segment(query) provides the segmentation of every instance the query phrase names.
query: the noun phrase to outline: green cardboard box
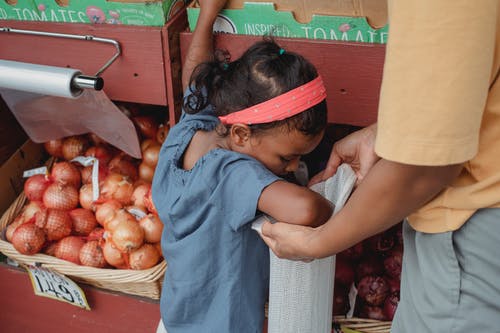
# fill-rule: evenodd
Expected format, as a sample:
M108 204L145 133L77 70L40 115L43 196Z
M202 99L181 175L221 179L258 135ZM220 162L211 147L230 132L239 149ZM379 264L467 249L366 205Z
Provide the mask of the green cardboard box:
M372 43L386 43L388 34L388 24L379 29L372 28L368 23L365 17L357 17L322 15L313 14L311 20L306 23L297 22L290 11L277 11L272 2L245 2L242 9L236 9L226 8L221 11L214 25L214 31L219 32L249 35L263 35L268 34L277 37L302 38L341 41L348 41ZM199 14L199 8L195 7L194 3L187 7L188 20L190 29L194 31Z
M184 0L32 0L33 6L15 12L16 16L9 19L67 23L119 24L147 26L162 26L178 11L184 8L185 4ZM21 0L27 2L27 0Z
M36 16L32 14L36 12L36 5L34 0L19 0L15 1L9 0L0 0L0 20L24 20L31 21L36 20Z

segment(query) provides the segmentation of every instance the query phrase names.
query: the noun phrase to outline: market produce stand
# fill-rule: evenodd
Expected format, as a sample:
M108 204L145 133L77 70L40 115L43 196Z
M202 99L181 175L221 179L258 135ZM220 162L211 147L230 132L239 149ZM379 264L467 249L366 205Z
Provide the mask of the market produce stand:
M97 24L78 24L0 20L0 27L6 28L80 35L89 35L117 40L121 47L121 55L102 75L105 83L104 90L111 100L165 106L173 124L181 95L180 78L180 58L178 33L187 27L186 12L182 10L162 27ZM109 291L82 283L80 284L85 294L91 310L81 309L72 305L35 295L28 274L22 269L0 263L0 332L55 332L71 330L73 332L155 332L160 317L158 296L154 299ZM115 52L114 48L106 44L75 40L0 32L0 59L60 67L76 68L87 74L94 75ZM9 142L0 142L11 154L13 145L16 141L18 147L26 138L20 133L14 138L9 138ZM8 111L4 105L1 113Z
M104 90L111 100L167 106L171 125L179 119L182 96L180 75L181 63L193 34L187 31L186 11L182 10L163 27L158 27L94 24L73 24L0 20L0 26L20 29L77 34L85 34L114 39L120 43L123 53L103 74L105 85ZM155 332L160 317L158 300L108 291L85 284L81 285L92 311L88 311L71 305L34 295L29 277L22 269L0 264L0 331L5 332L56 332L69 329L74 332ZM297 38L275 38L286 50L300 52L314 64L324 79L328 94L328 119L330 123L363 126L370 124L376 120L377 108L385 54L385 44L326 41ZM80 69L83 73L94 74L115 51L107 45L70 40L3 33L0 37L0 59ZM238 58L244 50L263 37L223 34L217 34L215 40L217 48L229 50L232 59Z

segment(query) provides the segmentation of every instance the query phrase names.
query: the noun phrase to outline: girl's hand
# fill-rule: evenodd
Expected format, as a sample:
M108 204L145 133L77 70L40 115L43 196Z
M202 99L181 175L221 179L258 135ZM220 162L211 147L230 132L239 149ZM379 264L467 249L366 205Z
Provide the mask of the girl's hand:
M262 226L261 236L264 241L278 257L293 260L298 260L308 262L312 261L314 258L309 248L308 244L316 229L310 227L278 222L276 223L271 223L266 221Z
M227 0L199 0L200 12L189 48L188 49L182 69L182 83L183 91L185 91L189 84L190 78L196 66L203 62L212 60L214 51L213 48L213 25L219 12L224 6Z
M200 15L207 15L207 17L209 17L216 18L217 14L223 9L227 1L228 0L198 0L198 1L200 8Z
M327 179L334 175L338 167L343 163L349 164L356 174L357 178L357 185L361 182L371 168L380 158L376 155L374 150L376 134L376 124L373 124L349 135L334 144L330 157L324 170L313 177L309 182L309 186Z

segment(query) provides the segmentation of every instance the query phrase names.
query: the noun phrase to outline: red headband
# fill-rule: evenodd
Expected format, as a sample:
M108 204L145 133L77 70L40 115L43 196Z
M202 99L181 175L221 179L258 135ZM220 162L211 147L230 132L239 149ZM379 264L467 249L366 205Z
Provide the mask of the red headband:
M321 76L318 77L307 83L271 99L240 111L234 112L225 116L220 116L219 119L222 124L229 125L239 123L249 124L247 125L273 122L285 119L300 113L323 101L326 97L326 90Z

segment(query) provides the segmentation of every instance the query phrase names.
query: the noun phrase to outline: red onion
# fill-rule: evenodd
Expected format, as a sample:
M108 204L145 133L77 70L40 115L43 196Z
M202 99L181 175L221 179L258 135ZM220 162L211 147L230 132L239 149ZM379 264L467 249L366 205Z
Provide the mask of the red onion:
M383 232L373 236L365 240L364 242L367 246L365 247L367 248L374 252L385 252L390 250L394 245L394 234L389 230L384 232Z
M397 244L402 245L403 245L403 241L402 226L402 222L401 222L397 224L392 228L394 229L395 237Z
M361 242L341 252L336 256L338 257L336 258L341 257L348 261L356 261L360 259L363 253L364 248L363 247L363 243Z
M386 298L383 306L383 310L384 314L387 319L392 321L398 305L400 299L400 295L398 291L392 293Z
M354 282L355 274L354 269L352 264L341 257L337 257L339 258L336 258L335 279L335 284L339 283L345 286L349 286Z
M379 276L366 276L360 280L357 286L358 292L359 297L363 299L367 304L372 305L379 306L383 304L385 300L389 293L389 286L386 280Z
M45 175L41 174L37 174L32 176L27 179L24 185L24 192L28 200L33 201L41 201L43 196L44 192L51 183L50 179Z
M373 254L366 254L356 266L356 281L360 281L364 277L368 275L382 275L384 271L384 268L382 263L380 257Z
M388 255L384 260L383 264L384 264L385 271L390 277L395 279L400 280L401 273L402 267L402 259L403 253L401 248L397 247L396 247L390 251Z
M348 295L349 291L349 288L343 285L342 285L335 283L334 293L333 306L333 312L332 310L333 315L344 315L348 312L350 308Z
M385 280L388 282L389 288L391 293L397 291L399 292L400 288L400 284L401 284L400 280L395 278L391 278L390 276L384 276Z
M377 306L373 306L367 304L363 305L362 305L361 309L358 315L362 318L367 318L382 321L386 320L386 317L382 308L383 307Z

